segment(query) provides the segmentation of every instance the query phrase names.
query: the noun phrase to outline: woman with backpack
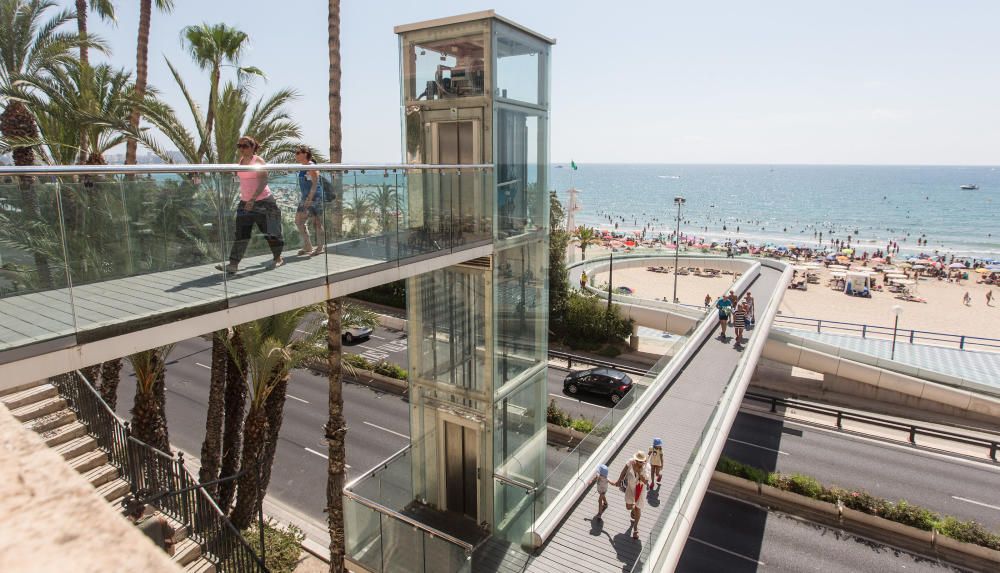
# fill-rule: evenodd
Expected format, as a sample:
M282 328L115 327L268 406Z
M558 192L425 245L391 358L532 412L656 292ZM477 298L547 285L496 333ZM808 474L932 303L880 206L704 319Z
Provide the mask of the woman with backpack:
M325 241L323 222L324 200L324 192L322 181L317 170L300 170L298 174L298 183L301 195L296 214L295 223L303 241L303 247L298 251L297 255L315 256L323 253ZM300 164L307 165L314 164L311 150L307 146L301 145L296 150L296 159ZM308 228L310 221L315 229L316 245L314 249Z

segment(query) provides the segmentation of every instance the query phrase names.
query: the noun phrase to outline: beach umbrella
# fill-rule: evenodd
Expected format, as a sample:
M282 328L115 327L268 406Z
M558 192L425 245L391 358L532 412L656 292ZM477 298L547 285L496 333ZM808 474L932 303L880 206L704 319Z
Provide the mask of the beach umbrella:
M947 267L950 269L964 269L966 268L964 264L962 263L954 262L956 263L952 263Z
M992 264L985 267L990 271L1000 271L1000 264Z
M885 262L885 259L881 257L875 257L871 259L872 262L879 263Z
M898 266L901 268L911 268L913 265L907 262L906 262L898 264Z
M984 267L980 267L980 268L975 269L975 272L983 274L991 272L990 270Z
M854 253L854 249L848 248L844 248L841 252L847 255L853 254Z
M917 270L922 270L928 268L924 265L922 264L912 265L912 269Z

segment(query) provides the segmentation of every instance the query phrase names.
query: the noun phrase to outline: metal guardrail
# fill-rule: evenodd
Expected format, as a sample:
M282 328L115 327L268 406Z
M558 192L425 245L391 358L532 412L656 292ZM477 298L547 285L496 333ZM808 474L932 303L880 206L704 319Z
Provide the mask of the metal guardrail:
M264 164L250 165L228 164L180 164L167 163L161 164L126 165L50 165L28 166L0 166L0 177L25 176L47 176L115 174L230 173L242 171L275 171L279 172L300 171L305 167L301 164ZM338 164L325 163L308 165L308 170L327 171L375 171L460 170L464 169L481 170L493 170L493 164Z
M164 495L155 505L159 510L189 528L189 536L205 548L205 555L220 571L249 572L269 572L265 564L196 479L185 467L182 452L176 458L131 436L128 424L119 418L82 374L76 372L51 379L53 384L65 399L101 449L107 452L109 462L119 471L119 475L129 483L132 493L141 498L178 490L182 493Z
M893 327L792 316L778 316L775 320L775 325L793 328L815 330L818 334L825 330L841 333L859 334L862 338L877 337L892 338L894 331ZM979 348L1000 350L1000 339L962 335L912 329L895 329L896 337L901 341L907 341L912 344L928 341L934 343L945 343L956 346L961 350L967 350Z
M613 362L564 352L549 350L547 355L551 358L566 360L569 368L572 368L573 363L589 365L597 367L613 368L626 373L643 376L647 374L650 369L644 369L632 366L624 365Z
M884 438L855 430L846 430L843 425L845 421L852 421L890 429L908 432L908 441L911 445L934 449L939 449L917 443L917 438L921 436L967 445L983 447L989 451L989 456L992 461L997 462L997 454L1000 449L1000 440L991 440L922 426L915 424L886 419L875 416L844 411L835 408L801 402L796 400L750 392L745 392L746 399L769 404L771 413L776 413L779 406L835 417L835 428L840 431L875 437Z

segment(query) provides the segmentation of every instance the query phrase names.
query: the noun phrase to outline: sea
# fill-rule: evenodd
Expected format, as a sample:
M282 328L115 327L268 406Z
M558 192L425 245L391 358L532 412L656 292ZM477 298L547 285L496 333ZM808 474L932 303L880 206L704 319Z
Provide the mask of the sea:
M576 171L566 164L553 164L551 185L565 205L570 187L579 190L575 223L623 233L644 232L648 239L673 232L678 212L673 198L684 197L681 215L681 232L711 241L746 240L751 243L816 247L833 240L850 241L859 252L885 248L889 241L897 241L902 254L939 254L1000 261L1000 168L952 166L858 166L598 164L579 163ZM978 185L978 190L961 190L963 184Z

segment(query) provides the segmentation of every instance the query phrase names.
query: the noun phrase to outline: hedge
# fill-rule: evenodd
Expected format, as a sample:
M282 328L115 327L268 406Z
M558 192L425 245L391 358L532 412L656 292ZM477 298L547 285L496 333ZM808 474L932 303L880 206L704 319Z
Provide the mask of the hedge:
M873 495L863 490L851 490L834 486L826 487L813 477L797 474L788 475L772 472L722 456L716 467L718 471L826 502L840 503L845 507L927 531L932 530L961 542L970 543L1000 551L1000 534L989 531L983 525L971 520L962 521L952 516L942 516L935 512L903 500L893 502Z

